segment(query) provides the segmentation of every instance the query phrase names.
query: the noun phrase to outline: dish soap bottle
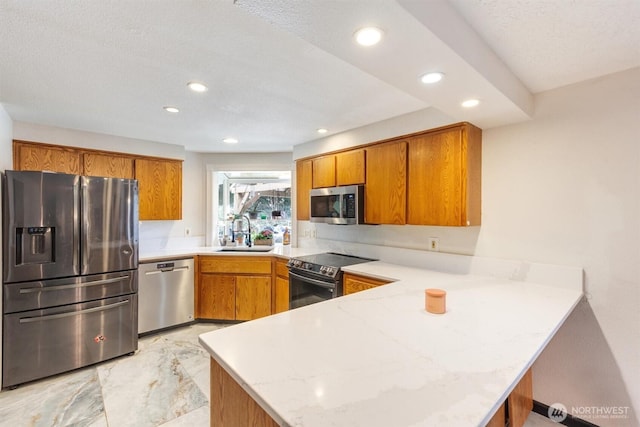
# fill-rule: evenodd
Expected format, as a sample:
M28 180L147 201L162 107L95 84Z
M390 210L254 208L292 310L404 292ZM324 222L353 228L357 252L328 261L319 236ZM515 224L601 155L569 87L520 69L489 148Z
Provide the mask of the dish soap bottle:
M290 243L290 232L288 228L285 228L285 230L283 234L283 245L289 245Z

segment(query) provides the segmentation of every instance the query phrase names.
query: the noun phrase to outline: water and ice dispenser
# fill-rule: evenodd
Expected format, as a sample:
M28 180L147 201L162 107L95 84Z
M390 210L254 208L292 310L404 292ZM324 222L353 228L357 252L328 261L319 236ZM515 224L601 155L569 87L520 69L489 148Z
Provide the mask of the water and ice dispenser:
M16 236L15 255L16 265L33 264L39 264L55 262L55 227L39 227L20 227L16 228Z

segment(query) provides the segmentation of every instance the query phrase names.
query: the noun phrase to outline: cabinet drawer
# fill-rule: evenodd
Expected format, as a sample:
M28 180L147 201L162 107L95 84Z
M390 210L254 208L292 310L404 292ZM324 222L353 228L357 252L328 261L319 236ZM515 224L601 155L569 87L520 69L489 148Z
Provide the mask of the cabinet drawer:
M289 271L287 266L287 262L281 260L277 260L276 263L276 275L284 278L288 278L289 274Z
M345 273L344 275L343 294L346 295L373 288L386 284L391 283L391 281L377 279Z
M201 257L200 264L200 273L226 273L271 274L272 270L271 266L272 262L271 258L267 257L243 257L221 256L213 256L209 257Z

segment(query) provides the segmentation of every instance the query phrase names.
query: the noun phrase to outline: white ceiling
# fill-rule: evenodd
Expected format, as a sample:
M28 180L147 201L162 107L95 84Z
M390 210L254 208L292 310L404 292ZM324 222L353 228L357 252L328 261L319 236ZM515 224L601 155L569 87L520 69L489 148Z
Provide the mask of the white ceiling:
M640 0L225 0L48 0L0 0L0 102L14 120L184 145L187 150L206 152L263 152L290 151L294 145L319 138L316 128L329 128L329 135L429 107L438 109L456 121L466 120L486 128L528 119L533 111L532 94L634 67L640 66ZM365 25L377 25L386 32L382 42L377 47L363 48L353 43L352 32ZM417 81L421 74L432 69L446 72L445 80L428 88ZM206 83L210 90L202 95L188 91L186 83L194 80ZM462 100L471 97L480 98L480 106L469 111L459 106ZM179 114L168 114L161 108L169 104L181 108ZM241 140L237 145L226 145L220 141L229 135Z

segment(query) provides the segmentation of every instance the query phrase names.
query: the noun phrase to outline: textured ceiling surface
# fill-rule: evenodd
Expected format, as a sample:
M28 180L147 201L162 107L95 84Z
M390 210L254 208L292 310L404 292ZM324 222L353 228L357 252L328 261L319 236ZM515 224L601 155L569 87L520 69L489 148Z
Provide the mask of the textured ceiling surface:
M316 128L325 127L333 134L425 108L436 108L455 121L467 120L485 128L528 119L533 111L530 94L640 65L639 2L635 0L546 1L542 0L305 0L181 0L76 0L42 1L0 0L0 102L14 120L183 145L190 151L215 152L270 152L291 150L294 145L319 138ZM382 27L386 35L378 46L364 49L352 42L353 31L368 24ZM446 78L436 86L426 87L417 80L421 74L432 69L445 72ZM209 91L197 94L187 90L187 82L196 80L209 85ZM483 103L471 111L460 107L461 100L477 96ZM181 113L169 114L161 108L168 105L179 107ZM220 141L229 136L241 141L229 146Z
M640 63L640 1L636 0L450 0L467 21L521 79L531 92L535 93L548 90L611 73L637 67Z

